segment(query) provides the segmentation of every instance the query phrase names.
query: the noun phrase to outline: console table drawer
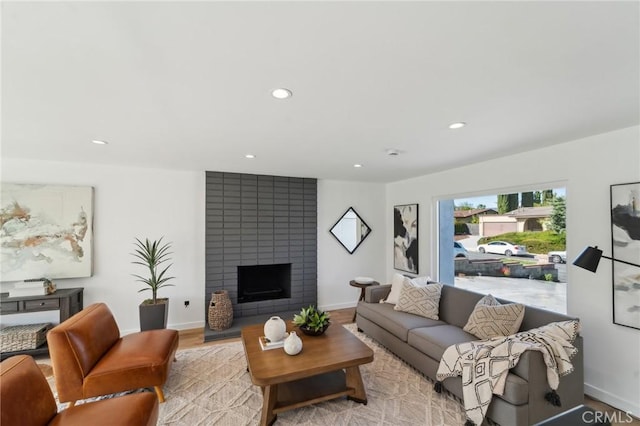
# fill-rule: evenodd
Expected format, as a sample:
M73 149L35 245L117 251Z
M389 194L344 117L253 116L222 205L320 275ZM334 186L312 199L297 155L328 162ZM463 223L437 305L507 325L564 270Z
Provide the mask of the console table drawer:
M25 311L36 311L48 309L59 309L60 305L60 300L56 298L54 299L47 299L31 300L25 301Z
M18 303L20 302L2 302L0 305L0 311L4 314L8 314L18 312Z

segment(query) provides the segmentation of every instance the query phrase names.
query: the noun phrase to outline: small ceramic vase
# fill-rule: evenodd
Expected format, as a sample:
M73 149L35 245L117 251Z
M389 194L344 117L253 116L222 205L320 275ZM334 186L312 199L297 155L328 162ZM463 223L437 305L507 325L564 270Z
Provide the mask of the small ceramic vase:
M274 316L267 320L264 326L264 334L267 339L272 342L282 341L286 336L286 324L279 316Z
M302 340L297 335L295 331L291 331L287 337L284 342L284 348L285 352L289 355L296 355L301 352L302 348Z

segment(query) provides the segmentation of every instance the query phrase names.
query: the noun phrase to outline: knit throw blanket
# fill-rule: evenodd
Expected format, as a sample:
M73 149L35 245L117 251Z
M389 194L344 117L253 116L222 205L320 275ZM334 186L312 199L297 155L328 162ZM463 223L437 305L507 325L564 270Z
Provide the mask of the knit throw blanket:
M446 349L440 362L437 374L436 390L441 391L441 381L449 377L462 376L464 405L469 424L481 425L494 395L503 395L508 370L517 364L523 352L527 350L534 350L542 353L547 369L547 380L552 391L546 395L547 400L555 405L560 405L559 397L555 392L559 384L559 378L574 370L570 360L578 352L573 343L580 330L580 324L578 319L551 323L542 327L521 332L509 336L480 341L475 341L453 345Z

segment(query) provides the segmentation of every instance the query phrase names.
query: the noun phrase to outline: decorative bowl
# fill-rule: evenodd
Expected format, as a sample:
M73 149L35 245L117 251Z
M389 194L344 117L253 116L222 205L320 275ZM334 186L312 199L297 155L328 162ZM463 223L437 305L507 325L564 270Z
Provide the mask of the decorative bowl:
M321 329L317 330L317 331L311 328L309 328L305 325L299 326L299 329L305 334L311 336L318 336L323 334L326 330L329 327L330 323L328 323Z
M362 284L369 284L373 283L374 279L369 277L357 277L353 280L357 283Z

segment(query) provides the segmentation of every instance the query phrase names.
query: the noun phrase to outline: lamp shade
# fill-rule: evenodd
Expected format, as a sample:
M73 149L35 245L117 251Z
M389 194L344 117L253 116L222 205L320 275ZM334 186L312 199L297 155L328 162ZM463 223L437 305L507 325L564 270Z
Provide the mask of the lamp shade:
M590 271L592 272L596 272L600 260L602 256L602 250L598 249L597 246L595 247L588 246L575 260L572 265L574 265Z

